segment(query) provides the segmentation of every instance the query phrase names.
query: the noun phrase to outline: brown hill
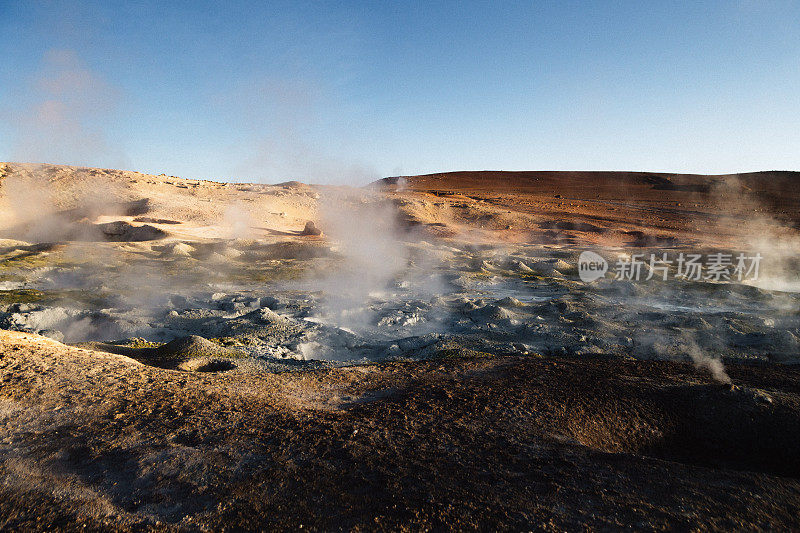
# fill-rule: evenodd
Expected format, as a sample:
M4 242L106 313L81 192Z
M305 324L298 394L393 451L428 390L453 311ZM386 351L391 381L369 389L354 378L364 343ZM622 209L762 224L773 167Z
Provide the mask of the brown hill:
M676 242L701 242L721 245L746 241L754 234L763 232L763 226L770 226L768 232L795 232L800 224L800 172L772 171L740 174L710 175L637 172L573 171L464 171L388 178L375 182L380 188L413 200L405 206L410 224L427 225L440 232L462 232L467 225L489 239L564 244L587 242L602 244L655 245Z

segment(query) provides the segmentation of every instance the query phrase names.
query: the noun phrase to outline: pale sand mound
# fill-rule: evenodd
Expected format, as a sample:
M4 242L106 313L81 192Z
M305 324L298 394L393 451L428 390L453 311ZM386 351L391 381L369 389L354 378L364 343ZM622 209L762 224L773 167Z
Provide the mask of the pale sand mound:
M160 357L177 358L185 358L209 356L229 356L235 354L231 350L217 345L210 341L200 336L194 335L189 336L176 339L153 350L153 354Z
M189 371L215 371L228 370L236 367L235 363L226 359L241 357L238 352L220 346L200 336L191 335L186 337L179 338L157 347L136 347L96 342L78 343L79 347L127 356L148 365L169 369L177 369Z

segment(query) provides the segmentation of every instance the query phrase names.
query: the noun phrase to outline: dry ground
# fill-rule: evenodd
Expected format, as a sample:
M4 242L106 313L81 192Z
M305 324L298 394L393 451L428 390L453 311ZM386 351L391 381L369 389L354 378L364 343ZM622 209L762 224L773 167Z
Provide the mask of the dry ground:
M515 357L488 359L454 359L345 368L321 372L263 375L186 373L145 366L125 357L70 348L34 335L2 331L2 480L0 506L3 529L200 529L217 530L310 528L315 530L514 529L636 528L641 529L797 529L800 500L800 375L794 366L732 366L729 370L737 387L731 390L712 383L689 365L663 362Z
M548 244L618 246L650 246L692 243L714 246L750 244L757 225L786 229L795 234L800 225L800 172L766 172L715 176L634 172L504 172L477 171L446 173L385 179L378 183L402 199L411 220L423 225L435 224L432 229L443 235L468 235L472 239L491 242L504 241Z
M687 243L721 246L752 244L754 233L774 237L786 234L796 236L800 223L800 172L767 172L716 176L631 172L481 172L456 172L380 180L375 184L394 202L404 224L431 236L476 242L518 242L542 244L620 246L654 246ZM335 187L311 186L296 182L275 185L222 183L116 170L8 163L0 163L0 179L5 182L0 199L0 227L7 227L21 215L76 214L75 209L100 224L120 220L138 226L148 224L168 233L166 242L242 238L274 241L317 238L299 235L308 220L320 221L320 198L340 189ZM145 214L127 215L114 209L114 203L144 200L148 202ZM25 232L4 232L5 236L23 237ZM8 182L20 182L25 186L10 187Z

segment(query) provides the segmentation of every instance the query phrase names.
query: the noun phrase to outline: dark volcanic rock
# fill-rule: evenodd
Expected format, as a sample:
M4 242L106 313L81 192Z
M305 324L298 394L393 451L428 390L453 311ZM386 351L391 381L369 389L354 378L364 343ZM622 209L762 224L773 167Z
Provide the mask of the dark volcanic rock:
M308 236L317 236L322 234L321 230L317 228L313 221L308 221L305 225L304 229L302 230L301 235Z
M116 221L97 225L106 240L118 242L127 242L156 240L166 237L167 233L160 229L150 225L134 226L126 221Z

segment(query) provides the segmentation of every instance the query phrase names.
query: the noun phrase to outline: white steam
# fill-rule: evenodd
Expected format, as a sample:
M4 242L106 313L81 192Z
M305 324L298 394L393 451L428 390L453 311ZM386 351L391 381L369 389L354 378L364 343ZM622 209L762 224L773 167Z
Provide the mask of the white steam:
M320 207L322 228L343 260L336 272L331 273L323 282L327 302L326 311L338 325L350 328L360 328L367 324L372 316L369 306L370 298L386 294L391 288L392 283L407 265L407 248L401 240L396 208L380 194L356 189L336 189L323 196Z
M690 357L693 363L698 369L702 369L710 372L713 378L720 383L731 383L731 380L726 371L724 365L720 359L709 355L703 351L697 343L690 339L685 339L679 347L683 352Z
M759 253L763 256L757 278L746 282L763 289L791 292L800 292L800 235L795 221L797 216L791 205L781 206L783 193L780 183L785 187L793 186L781 176L774 176L775 184L756 176L728 176L712 190L724 216L717 222L721 233L732 234L734 247L751 256ZM753 180L755 184L748 184L748 180ZM779 212L787 208L789 212Z

